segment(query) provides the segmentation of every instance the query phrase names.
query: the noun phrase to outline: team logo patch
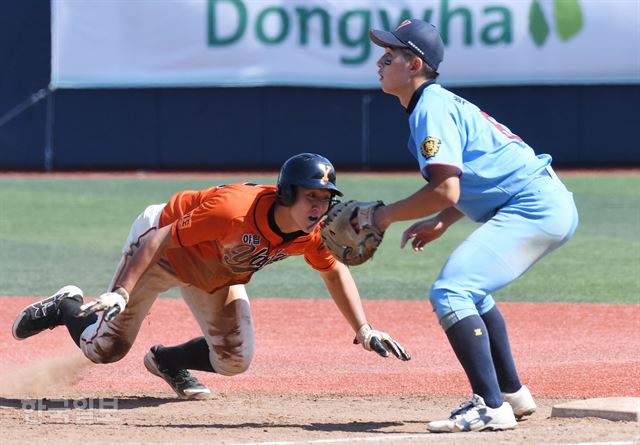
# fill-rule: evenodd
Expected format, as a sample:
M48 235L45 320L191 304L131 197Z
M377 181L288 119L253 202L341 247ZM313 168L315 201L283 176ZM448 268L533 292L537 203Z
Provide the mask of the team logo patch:
M477 336L482 336L482 329L478 328L477 328L475 329L474 330L474 335Z
M424 158L428 159L434 156L438 152L441 143L440 139L431 136L427 136L421 144L421 153Z
M404 20L396 29L396 31L404 26L408 25L412 23L411 20Z
M320 165L323 170L323 177L321 178L321 182L325 183L329 182L329 174L331 171L331 167L328 165L324 164L320 164Z

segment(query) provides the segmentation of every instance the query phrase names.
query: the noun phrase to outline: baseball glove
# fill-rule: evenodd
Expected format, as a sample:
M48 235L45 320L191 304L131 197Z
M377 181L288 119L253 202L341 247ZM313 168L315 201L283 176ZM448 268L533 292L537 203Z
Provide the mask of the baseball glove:
M351 200L334 205L329 211L321 229L321 237L326 247L335 258L347 265L359 265L371 258L382 241L384 233L376 228L373 217L375 210L385 204L381 201L365 202Z

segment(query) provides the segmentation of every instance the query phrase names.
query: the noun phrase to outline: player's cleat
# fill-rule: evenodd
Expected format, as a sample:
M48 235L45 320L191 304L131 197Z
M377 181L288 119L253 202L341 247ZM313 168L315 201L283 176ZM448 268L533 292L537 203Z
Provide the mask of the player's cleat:
M154 345L147 353L144 358L144 364L149 372L165 380L181 399L206 399L210 398L211 394L210 390L204 385L193 375L186 369L179 370L173 374L159 365L156 355L157 350L162 345Z
M479 396L474 394L471 400L462 404L460 407L452 411L450 418L446 420L429 422L427 427L430 432L461 432L491 430L504 430L513 429L518 425L512 409L508 402L504 402L501 407L495 409L486 406L484 400Z
M75 300L82 304L83 300L83 291L77 287L72 285L68 285L60 289L56 293L49 297L32 304L24 308L13 323L12 331L13 337L17 340L23 340L37 334L46 329L52 329L62 324L59 318L59 309L61 301L66 298L70 298Z
M522 417L531 415L536 411L537 407L533 398L528 388L524 384L520 389L514 393L502 393L504 400L509 403L512 407L514 414L517 419L521 419Z

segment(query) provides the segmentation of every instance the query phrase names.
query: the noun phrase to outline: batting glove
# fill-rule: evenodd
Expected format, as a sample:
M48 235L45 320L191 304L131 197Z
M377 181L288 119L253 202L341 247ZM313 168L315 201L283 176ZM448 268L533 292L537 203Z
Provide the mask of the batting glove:
M124 310L129 300L129 293L123 288L119 287L110 292L108 292L101 295L95 300L85 304L80 307L80 311L77 316L80 317L86 317L92 314L103 311L105 312L104 319L107 323Z
M402 361L407 361L411 359L411 355L403 348L401 344L396 341L388 334L384 332L372 329L370 325L364 324L358 331L355 339L354 340L354 344L362 344L365 350L370 351L374 351L383 357L388 357L390 352Z

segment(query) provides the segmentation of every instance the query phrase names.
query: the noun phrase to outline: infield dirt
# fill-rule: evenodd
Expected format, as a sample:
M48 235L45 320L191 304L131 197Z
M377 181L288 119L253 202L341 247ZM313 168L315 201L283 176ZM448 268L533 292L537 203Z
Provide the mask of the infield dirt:
M198 372L198 377L214 391L213 399L205 401L183 401L176 399L163 381L147 373L141 361L145 351L155 343L175 344L198 334L197 327L185 305L179 300L160 299L154 305L132 350L122 361L109 365L92 365L81 357L63 327L20 342L13 340L10 331L12 320L22 307L35 299L4 297L0 320L0 435L3 444L44 442L54 444L82 443L269 444L365 443L370 444L575 444L614 443L618 445L640 443L639 422L614 422L596 418L576 419L549 418L553 404L589 397L640 396L640 338L637 334L640 305L547 304L509 303L499 304L510 327L513 348L522 377L536 397L540 410L513 431L443 435L426 433L426 421L448 417L449 411L469 396L467 382L425 302L365 301L370 323L393 334L415 357L408 363L378 357L351 344L352 333L329 300L260 299L252 302L255 320L257 353L250 371L232 378Z

